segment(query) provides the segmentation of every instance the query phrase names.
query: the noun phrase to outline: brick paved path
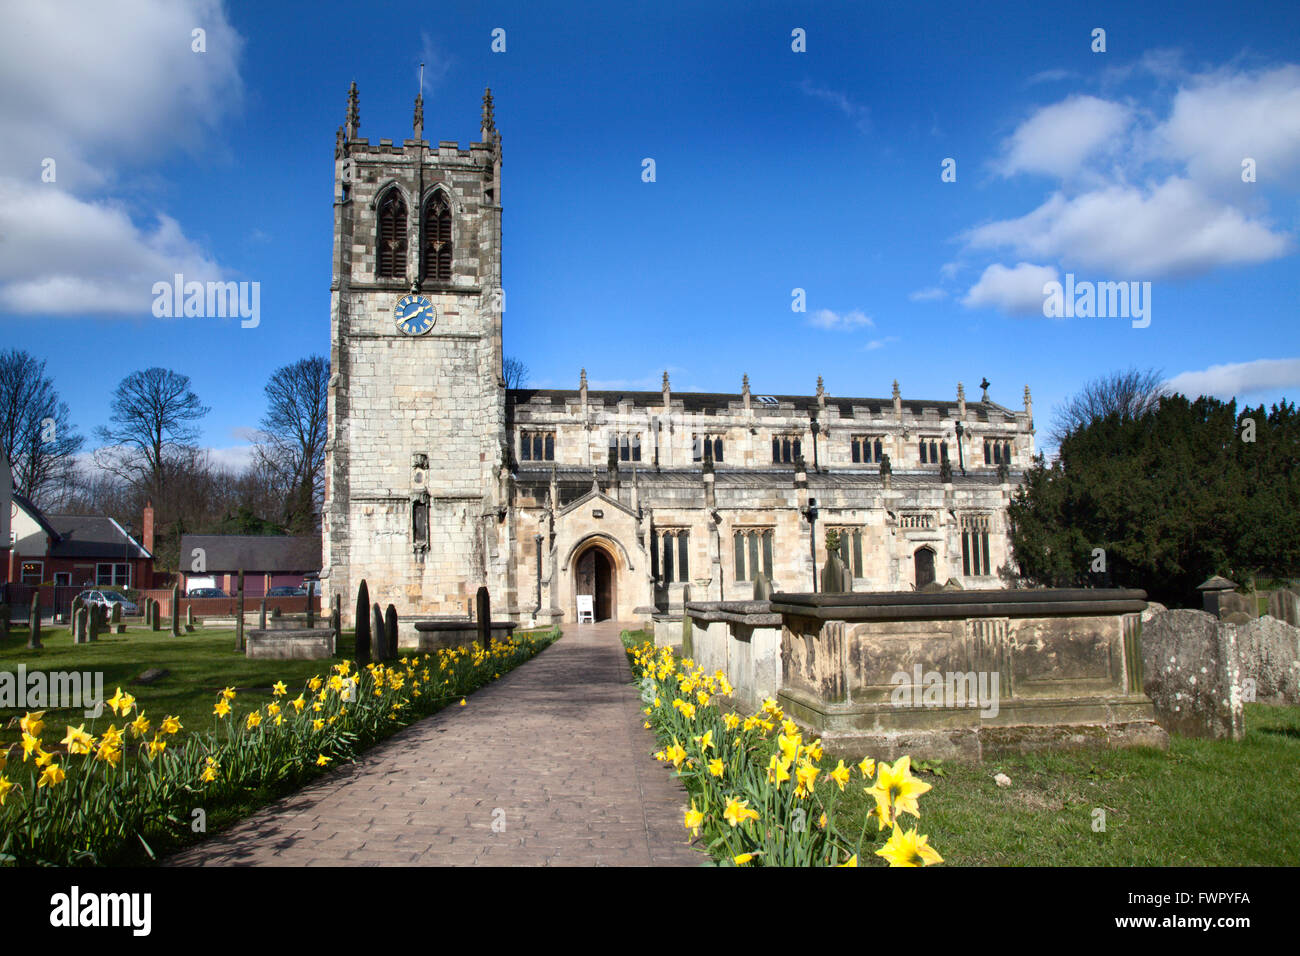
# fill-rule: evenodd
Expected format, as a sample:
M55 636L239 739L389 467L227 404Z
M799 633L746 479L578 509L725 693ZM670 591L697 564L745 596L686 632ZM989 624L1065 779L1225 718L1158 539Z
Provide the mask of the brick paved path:
M452 706L411 726L345 766L169 861L172 865L693 865L708 858L685 845L687 831L680 825L686 798L678 783L649 754L656 742L644 723L615 623L604 622L594 625L564 625L564 636L540 655L470 696L466 707ZM494 810L505 825L504 832L493 832Z

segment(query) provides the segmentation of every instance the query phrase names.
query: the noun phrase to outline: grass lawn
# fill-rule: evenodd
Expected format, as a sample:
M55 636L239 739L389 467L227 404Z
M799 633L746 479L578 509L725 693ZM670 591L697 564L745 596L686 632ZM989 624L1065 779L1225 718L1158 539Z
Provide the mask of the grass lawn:
M213 706L219 691L229 685L239 690L236 711L241 714L272 700L271 686L280 679L296 694L311 676L325 672L342 658L314 661L249 660L235 649L234 629L196 629L195 633L174 638L166 630L155 632L139 625L129 625L125 635L103 635L93 644L74 645L68 627L43 628L41 651L26 650L26 628L18 629L0 647L0 670L14 672L20 663L29 670L103 672L105 698L112 696L117 686L139 699L141 709L155 724L166 715L179 716L186 732L211 730L214 724ZM52 743L64 739L66 723L90 725L81 710L48 710L44 738ZM19 740L21 734L14 719L24 711L0 708L0 750ZM170 675L146 686L132 682L149 667L167 669ZM352 632L344 631L336 651L349 657L354 649ZM95 724L100 731L111 721L121 724L107 707Z
M916 775L934 788L920 798L920 829L950 865L1118 866L1235 865L1296 866L1300 861L1300 708L1246 704L1246 738L1238 743L1174 737L1168 752L1144 748L1045 753L990 760L980 765L938 764L943 775L918 771ZM852 783L837 797L834 812L841 832L856 837L867 811L873 806L855 769ZM1093 831L1095 809L1105 810L1105 832ZM869 823L870 853L883 842ZM993 778L1000 772L1011 778L1011 787L999 788ZM645 639L639 631L629 637L635 645ZM905 815L904 827L910 829L916 819ZM835 765L823 760L824 771Z

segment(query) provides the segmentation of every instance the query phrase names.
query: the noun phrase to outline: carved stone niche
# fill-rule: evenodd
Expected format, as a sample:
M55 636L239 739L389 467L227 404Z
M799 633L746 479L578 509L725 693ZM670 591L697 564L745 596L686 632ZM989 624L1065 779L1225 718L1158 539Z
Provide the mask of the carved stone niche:
M417 453L412 455L412 463L411 486L414 493L426 493L428 474L428 455L424 453Z
M430 499L427 491L422 491L410 497L411 525L410 529L413 551L418 554L426 553L429 549L429 515Z

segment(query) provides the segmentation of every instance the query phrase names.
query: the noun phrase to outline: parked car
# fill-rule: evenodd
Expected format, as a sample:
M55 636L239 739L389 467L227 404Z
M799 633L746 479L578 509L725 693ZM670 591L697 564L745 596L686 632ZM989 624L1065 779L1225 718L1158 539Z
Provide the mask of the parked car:
M193 598L224 598L229 596L224 591L218 588L193 588L188 591L187 596Z
M102 605L111 613L112 608L115 604L120 606L122 616L140 615L140 610L136 604L128 600L120 593L112 591L86 590L78 595L84 604L91 604Z
M291 586L273 586L267 593L267 597L277 597L302 596L306 593L304 588Z

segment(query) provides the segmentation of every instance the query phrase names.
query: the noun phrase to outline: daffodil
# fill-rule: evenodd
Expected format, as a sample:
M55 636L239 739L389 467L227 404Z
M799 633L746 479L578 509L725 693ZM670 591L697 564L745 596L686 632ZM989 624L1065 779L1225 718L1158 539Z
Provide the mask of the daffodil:
M797 759L801 735L797 734L791 735L782 734L777 739L778 746L783 756L788 762L792 762Z
M888 860L891 866L908 867L925 866L943 862L942 857L928 844L928 836L918 835L915 829L905 832L895 825L891 836L884 846L877 850L875 854Z
M687 755L683 747L674 739L673 745L666 749L667 758L673 763L676 768L680 768Z
M90 734L84 733L84 725L74 728L69 725L67 729L67 734L62 742L67 747L70 754L89 754L94 744L94 739Z
M758 812L747 806L747 801L731 798L724 810L723 817L733 828L748 820L759 820Z
M148 753L150 758L155 758L163 752L167 745L165 740L156 735L152 741L148 744Z
M712 739L712 730L705 732L702 736L694 738L695 742L699 745L702 752L711 749L716 749Z
M45 711L33 713L27 713L19 722L20 729L24 733L36 738L40 736L44 726L43 718Z
M4 775L0 773L0 806L4 805L9 793L16 788L16 785L12 782Z
M723 716L724 725L728 731L734 731L740 723L740 719L735 713L728 713Z
M697 836L704 819L703 813L697 810L693 800L691 804L684 814L684 826L691 831L692 836Z
M733 857L733 862L738 866L744 866L751 862L754 856L754 853L742 853Z
M226 698L222 697L218 701L214 707L214 714L223 718L229 714L231 710L230 706Z
M57 763L50 762L43 771L38 781L37 788L53 787L66 780L66 774Z
M141 711L135 720L130 724L130 728L137 737L143 737L148 734L150 727L150 722Z
M273 686L273 696L278 697L283 696L287 694L287 689L283 681L277 681Z
M321 719L314 719L312 724L313 730L318 732L323 729L325 725L325 721Z
M465 706L467 705L467 700L463 697L460 702L460 706L464 707Z
M837 785L841 793L849 781L851 776L851 772L841 758L835 768L829 772L829 776Z
M120 686L116 688L115 693L106 703L115 715L121 716L125 715L123 696Z
M865 756L857 766L865 779L872 779L875 775L875 769L876 765L874 759Z
M796 768L796 777L797 783L796 796L802 798L811 793L814 787L815 779L819 772L818 768L809 763L805 763Z
M236 692L234 688L228 686L221 691L221 696L226 700L232 700L236 697Z
M260 711L253 711L248 714L246 720L246 729L253 729L259 726L262 720L262 717Z
M791 779L789 771L790 762L783 757L779 757L775 754L770 757L768 768L768 782L778 786L782 783Z
M122 758L122 752L121 748L105 738L98 748L95 757L96 760L107 762L111 766L116 767Z
M316 761L316 765L322 767L327 766L331 759L323 754L319 754Z
M902 756L892 767L883 761L879 766L879 775L876 785L866 791L876 798L877 805L883 815L887 815L890 822L896 820L899 813L910 813L919 818L918 797L931 789L931 785L913 777L910 770L910 756Z
M174 735L179 732L183 728L179 718L172 716L168 716L163 721L161 727L161 732L170 735Z
M278 703L272 702L267 706L267 712L269 716L274 716L280 713L280 708Z
M26 762L29 756L39 751L42 741L37 737L25 731L22 735L21 745L23 752L23 761Z
M709 771L714 777L721 778L724 772L724 766L723 761L719 758L715 758L709 761L708 766Z

